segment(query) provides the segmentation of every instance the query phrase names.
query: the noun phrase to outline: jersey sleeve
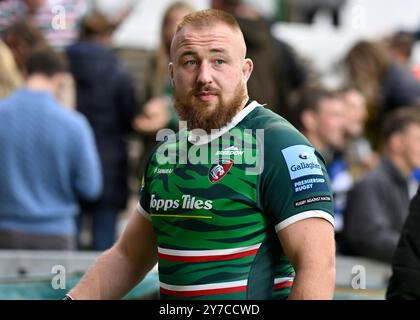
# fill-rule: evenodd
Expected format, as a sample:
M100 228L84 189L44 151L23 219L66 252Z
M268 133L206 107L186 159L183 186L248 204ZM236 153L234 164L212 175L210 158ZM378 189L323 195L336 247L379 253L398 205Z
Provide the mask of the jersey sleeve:
M262 208L274 225L277 232L296 222L307 218L316 217L325 219L334 225L333 210L333 199L330 181L328 177L324 160L320 154L308 141L302 134L292 127L287 127L280 129L269 131L264 143L264 169L260 178L260 203Z

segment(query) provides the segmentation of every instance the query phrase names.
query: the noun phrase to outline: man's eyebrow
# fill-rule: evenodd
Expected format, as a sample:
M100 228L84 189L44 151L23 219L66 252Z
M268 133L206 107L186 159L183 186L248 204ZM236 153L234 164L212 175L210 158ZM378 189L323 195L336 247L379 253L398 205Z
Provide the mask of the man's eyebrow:
M183 52L182 52L180 56L180 58L182 58L186 56L197 56L197 52L192 50L187 50ZM227 51L226 49L222 48L214 48L209 51L212 53L226 53Z
M210 50L210 52L215 53L225 53L226 51L226 49L222 48L214 48Z
M192 56L196 55L196 52L195 52L191 50L186 50L188 51L184 51L180 56L180 57L189 56L187 55L192 55Z

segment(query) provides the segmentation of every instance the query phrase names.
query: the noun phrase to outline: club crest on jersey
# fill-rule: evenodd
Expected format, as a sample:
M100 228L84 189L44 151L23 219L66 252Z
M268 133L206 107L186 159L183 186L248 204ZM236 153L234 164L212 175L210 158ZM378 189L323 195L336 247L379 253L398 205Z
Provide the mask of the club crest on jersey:
M229 159L222 159L220 160L219 160L210 167L209 174L208 174L210 182L213 184L220 180L228 173L231 168L233 164L233 160Z

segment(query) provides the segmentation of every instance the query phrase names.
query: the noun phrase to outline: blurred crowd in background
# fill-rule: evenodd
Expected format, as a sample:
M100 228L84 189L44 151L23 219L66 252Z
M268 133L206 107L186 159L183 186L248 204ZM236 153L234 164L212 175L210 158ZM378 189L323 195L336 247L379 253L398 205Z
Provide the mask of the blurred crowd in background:
M326 159L334 193L337 248L337 254L369 257L390 264L408 211L410 200L416 192L420 176L420 63L413 58L413 52L420 39L420 7L418 13L418 28L394 28L374 37L354 37L357 31L343 27L344 11L363 16L363 3L349 0L272 0L269 14L251 1L229 0L195 1L168 1L160 18L160 35L155 47L119 45L114 36L129 20L133 27L127 37L141 37L148 28L147 21L133 20L143 1L127 1L114 10L105 10L102 1L56 0L0 0L0 249L60 249L105 250L113 244L119 232L119 224L134 207L145 162L156 143L155 134L162 128L178 129L178 120L171 97L172 91L167 74L170 43L178 22L191 11L210 7L231 12L239 21L247 46L247 56L254 61L254 71L248 83L250 96L288 120L301 131ZM317 61L311 61L311 55L318 57L322 59L330 62L328 71ZM337 35L351 34L345 46L337 40ZM293 37L300 30L313 30L313 35ZM49 97L33 93L40 90L48 92ZM348 10L349 2L362 11ZM337 46L347 49L337 57ZM323 40L317 43L316 29Z

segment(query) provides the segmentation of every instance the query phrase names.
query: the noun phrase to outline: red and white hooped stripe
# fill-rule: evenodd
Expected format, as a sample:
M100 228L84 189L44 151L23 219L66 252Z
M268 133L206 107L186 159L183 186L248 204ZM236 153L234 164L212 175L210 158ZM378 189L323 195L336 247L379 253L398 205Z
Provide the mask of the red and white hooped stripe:
M230 282L209 284L180 286L166 284L160 281L160 290L161 294L176 296L189 296L187 297L196 296L211 295L233 293L238 292L242 292L246 291L247 287L247 280L243 280L237 281Z
M197 285L188 285L184 286L176 285L171 285L161 282L160 283L160 290L161 294L183 297L187 297L208 295L227 294L227 293L244 292L247 290L247 280L241 280L237 281L220 283ZM274 281L274 289L278 289L291 286L293 283L293 277L286 277L284 278L276 278Z
M179 250L167 249L158 247L158 255L159 259L180 262L202 262L219 261L235 259L253 255L256 255L261 244L261 243L254 245L245 247L229 249L215 250Z
M283 277L281 278L275 278L274 281L274 289L280 289L286 287L292 286L294 278L292 277Z

